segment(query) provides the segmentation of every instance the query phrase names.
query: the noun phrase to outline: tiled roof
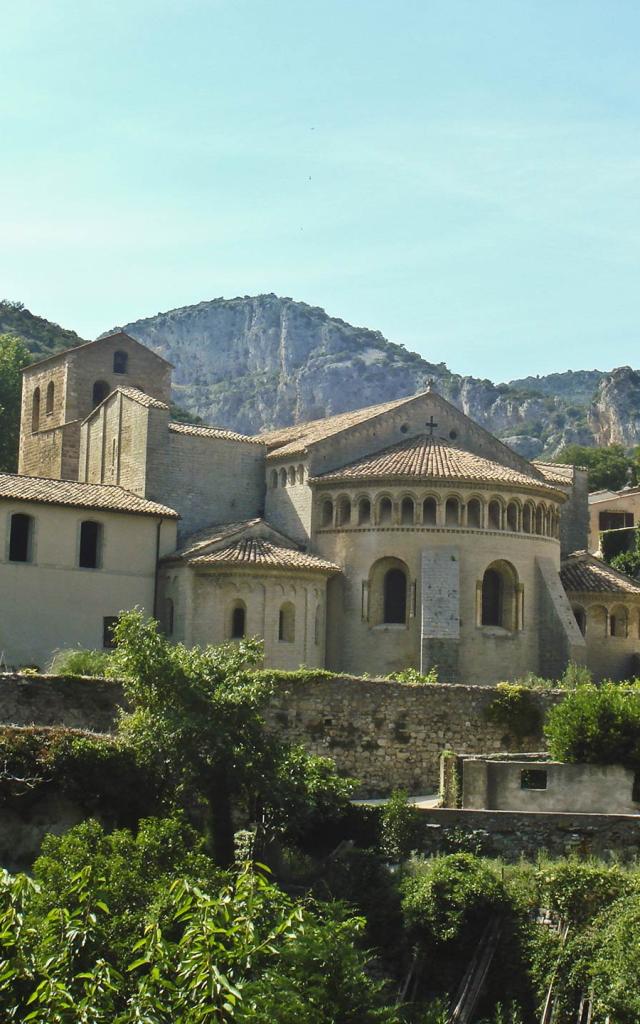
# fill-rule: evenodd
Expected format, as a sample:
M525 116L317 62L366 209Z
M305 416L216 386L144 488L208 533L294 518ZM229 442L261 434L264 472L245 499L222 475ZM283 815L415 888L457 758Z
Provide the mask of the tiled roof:
M562 563L561 572L561 580L565 590L569 592L609 592L640 596L640 583L617 571L599 559L583 551L570 556Z
M160 516L167 518L178 518L178 513L171 508L143 498L115 485L102 485L41 478L11 474L0 474L0 498L101 510Z
M212 525L202 529L186 538L182 547L173 554L170 558L190 558L212 545L220 543L226 539L242 533L253 528L262 526L264 522L263 518L257 517L251 520Z
M356 461L342 468L315 478L318 482L327 482L387 478L391 477L415 480L453 480L478 483L486 482L548 490L548 485L533 474L529 475L454 446L422 435L400 443L383 451Z
M249 537L238 540L215 552L189 559L190 564L202 566L255 566L265 568L280 568L288 570L316 571L329 574L341 571L338 566L307 553L287 548L261 537Z
M169 432L194 436L207 437L263 445L264 441L259 437L246 436L232 431L210 426L176 422L172 421L169 424Z
M277 455L293 455L304 451L308 444L319 441L347 428L361 423L367 420L404 404L416 396L414 395L325 418L298 424L263 433L256 438L266 445L270 452L278 448Z
M547 481L566 485L571 484L576 466L553 463L544 463L536 460L532 463L536 468L544 477Z
M147 394L139 388L127 386L119 386L113 391L121 393L127 397L148 408L152 408L166 410L169 408L167 404Z

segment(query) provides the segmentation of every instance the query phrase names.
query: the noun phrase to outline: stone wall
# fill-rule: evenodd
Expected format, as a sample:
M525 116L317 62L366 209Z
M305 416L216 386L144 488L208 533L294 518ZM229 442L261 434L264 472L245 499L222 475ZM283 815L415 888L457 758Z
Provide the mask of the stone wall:
M302 743L310 752L334 758L339 771L360 779L360 793L370 796L387 794L401 787L414 794L426 793L439 787L439 754L448 748L461 753L488 753L508 748L540 750L540 733L517 741L507 735L504 728L487 721L484 712L496 695L494 688L462 685L411 685L379 680L364 680L351 677L322 677L301 680L293 677L281 680L266 715L270 727L288 741ZM532 693L534 702L543 714L563 697L559 690Z
M123 705L122 687L118 682L101 679L95 679L10 673L0 675L0 725L23 726L35 725L44 726L64 726L98 732L109 732L114 730L118 707Z
M435 809L419 811L424 828L421 852L428 854L451 851L460 836L464 834L465 848L473 847L484 855L501 857L509 861L516 861L523 857L534 861L542 850L554 857L576 854L604 857L619 856L631 859L640 856L640 815L517 812L490 810L466 810Z

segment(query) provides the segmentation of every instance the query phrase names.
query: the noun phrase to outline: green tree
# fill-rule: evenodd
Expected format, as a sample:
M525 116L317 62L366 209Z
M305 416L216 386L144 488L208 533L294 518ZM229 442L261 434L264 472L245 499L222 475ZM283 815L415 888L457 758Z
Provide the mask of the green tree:
M268 675L250 671L262 659L262 646L256 639L202 649L171 643L161 635L154 620L145 620L137 610L122 614L114 631L116 646L109 671L123 680L125 693L132 710L122 715L119 725L119 737L132 746L141 765L146 765L160 777L171 801L188 806L196 797L204 808L218 863L229 864L233 858L233 811L243 812L244 817L275 832L287 831L290 807L296 808L290 831L304 819L336 813L346 805L349 788L326 759L312 758L271 738L264 729L261 710L272 690Z
M21 371L32 359L25 344L18 336L11 334L0 334L0 472L15 472L17 468L21 396Z
M551 757L557 760L577 763L620 764L635 768L640 768L640 687L607 682L599 686L588 684L568 693L564 700L549 711L545 727Z
M565 447L554 460L560 463L583 467L588 470L588 485L590 491L605 489L618 490L624 487L629 481L634 484L638 482L639 468L637 452L632 456L628 455L622 445L616 444L605 447L589 447L572 444Z

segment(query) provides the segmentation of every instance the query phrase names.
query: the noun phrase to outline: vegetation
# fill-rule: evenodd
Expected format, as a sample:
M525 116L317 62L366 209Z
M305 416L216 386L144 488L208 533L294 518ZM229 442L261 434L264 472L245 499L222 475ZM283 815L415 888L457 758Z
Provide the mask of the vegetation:
M526 737L536 736L542 729L542 714L535 702L530 689L521 684L503 682L496 686L497 697L486 707L485 714L487 720L505 729L510 736L517 740L521 740Z
M636 484L639 478L640 468L637 449L632 455L628 455L622 445L615 444L607 447L589 447L572 444L565 447L555 460L560 463L583 467L588 470L588 484L590 492L602 489L620 490L628 483Z
M640 769L640 687L636 684L622 684L606 682L599 686L587 685L579 687L548 712L545 730L551 755L554 759L568 762L606 764L619 764L636 769Z
M21 371L30 361L30 355L23 341L14 334L0 334L0 472L15 472L17 468L21 396Z
M70 347L81 344L85 341L74 332L33 314L19 301L0 300L0 333L4 332L19 336L23 340L33 359L41 359Z
M111 674L111 652L100 650L77 649L58 650L54 655L48 669L49 673L64 676L84 676L96 678L107 677Z

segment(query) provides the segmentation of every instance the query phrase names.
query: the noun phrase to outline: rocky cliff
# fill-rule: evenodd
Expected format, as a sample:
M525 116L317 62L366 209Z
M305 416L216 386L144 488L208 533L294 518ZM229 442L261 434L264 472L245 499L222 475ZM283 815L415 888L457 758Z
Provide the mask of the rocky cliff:
M596 370L525 379L507 385L455 374L443 363L433 363L387 340L376 330L359 328L327 315L322 309L272 294L231 299L215 299L122 325L123 329L168 358L176 366L174 398L179 404L206 421L250 433L328 415L415 393L432 377L438 390L466 413L530 458L568 443L594 444L594 433L587 420L590 400L603 375Z

